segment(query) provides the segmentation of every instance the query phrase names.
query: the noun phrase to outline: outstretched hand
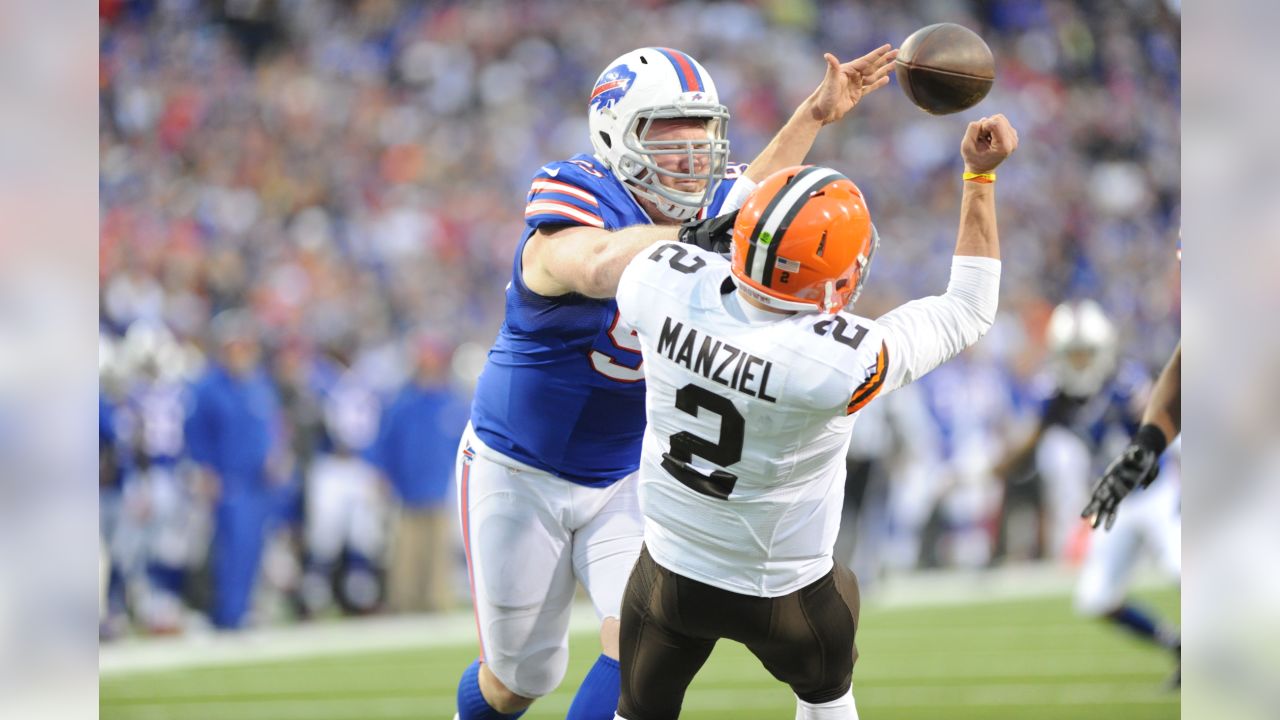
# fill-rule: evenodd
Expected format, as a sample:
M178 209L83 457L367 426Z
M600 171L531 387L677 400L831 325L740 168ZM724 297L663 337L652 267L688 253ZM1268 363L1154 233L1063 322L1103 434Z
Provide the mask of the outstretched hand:
M1018 147L1018 133L1002 113L969 123L961 145L961 153L967 172L982 173L991 172L1005 160Z
M886 44L859 58L842 64L830 52L824 55L827 65L825 77L819 86L808 99L809 109L814 119L825 125L838 121L858 104L860 100L868 94L887 85L899 51Z
M1119 503L1137 487L1146 487L1152 483L1159 472L1159 453L1136 442L1130 444L1119 457L1111 463L1093 488L1089 502L1080 515L1088 520L1094 529L1105 522L1105 529L1110 530L1115 522Z

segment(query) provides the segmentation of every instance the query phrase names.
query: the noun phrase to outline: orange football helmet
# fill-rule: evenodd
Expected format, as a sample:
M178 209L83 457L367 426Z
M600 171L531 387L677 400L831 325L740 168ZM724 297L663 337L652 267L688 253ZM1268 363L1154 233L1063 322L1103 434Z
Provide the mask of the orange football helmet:
M825 313L834 313L854 302L859 294L879 240L859 188L836 170L818 166L795 166L773 173L756 188L738 214L732 237L732 272L746 294L774 309L798 311L817 309Z

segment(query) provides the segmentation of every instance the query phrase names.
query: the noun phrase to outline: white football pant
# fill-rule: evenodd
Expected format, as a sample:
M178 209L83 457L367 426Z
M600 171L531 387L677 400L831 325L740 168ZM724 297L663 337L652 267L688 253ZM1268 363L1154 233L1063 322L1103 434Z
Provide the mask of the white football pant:
M456 472L461 522L483 661L509 691L534 699L552 692L563 679L567 664L570 611L578 580L583 584L599 618L619 617L623 593L643 539L635 473L603 489L574 484L505 457L485 446L468 427L461 442Z

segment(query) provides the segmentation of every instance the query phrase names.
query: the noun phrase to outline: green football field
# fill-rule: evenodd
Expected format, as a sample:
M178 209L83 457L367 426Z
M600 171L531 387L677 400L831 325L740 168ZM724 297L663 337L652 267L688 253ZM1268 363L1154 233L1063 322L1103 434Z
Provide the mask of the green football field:
M1172 668L1171 657L1105 626L1073 617L1068 597L975 604L891 609L865 608L858 638L860 657L854 676L854 691L861 717L871 720L932 718L1048 720L1073 718L1133 720L1179 717L1179 695L1162 687ZM102 720L348 720L452 718L457 677L474 656L474 645L322 656L297 660L107 676L100 682ZM723 640L689 689L682 717L717 719L794 718L794 697L739 645ZM565 684L556 693L538 701L525 719L563 718L577 683L598 653L592 634L575 635ZM1177 617L1180 596L1174 591L1142 594L1142 599L1166 617Z

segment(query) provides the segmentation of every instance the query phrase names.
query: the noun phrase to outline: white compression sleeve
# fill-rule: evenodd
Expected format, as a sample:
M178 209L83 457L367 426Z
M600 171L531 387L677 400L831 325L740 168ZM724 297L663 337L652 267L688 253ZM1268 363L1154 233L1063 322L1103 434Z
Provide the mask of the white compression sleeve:
M993 258L970 256L954 256L952 264L950 280L945 294L911 301L887 313L876 321L885 331L885 342L889 352L889 374L886 391L912 382L976 342L993 324L998 304L1001 262Z

